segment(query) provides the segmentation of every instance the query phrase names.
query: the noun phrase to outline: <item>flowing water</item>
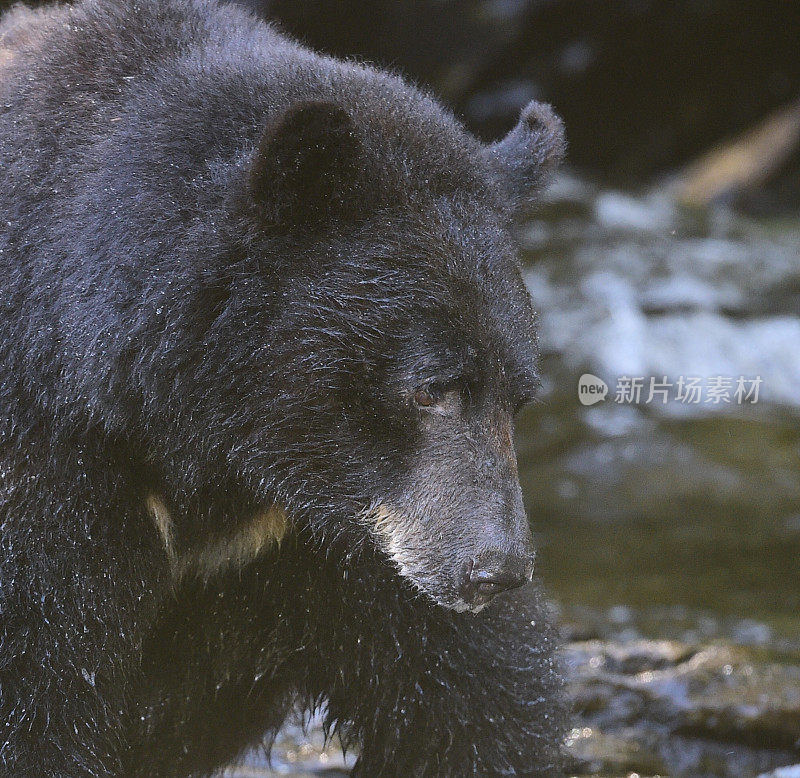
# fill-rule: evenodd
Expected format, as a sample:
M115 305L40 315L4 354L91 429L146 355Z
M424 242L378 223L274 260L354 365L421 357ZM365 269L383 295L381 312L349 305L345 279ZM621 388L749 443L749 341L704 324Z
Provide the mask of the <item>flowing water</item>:
M548 201L522 232L527 281L541 320L544 383L540 401L525 413L517 428L523 486L540 548L540 572L564 610L616 608L615 614L636 614L646 632L663 637L661 622L681 622L694 615L711 631L741 641L800 642L800 222L758 223L722 211L698 214L681 212L666 195L631 196L594 190L585 183L563 178L551 191ZM606 399L585 407L578 399L578 379L585 372L601 378L610 387ZM644 379L639 403L631 402L625 378ZM700 379L693 397L677 398L680 380ZM746 391L758 381L758 397L735 393L741 377ZM649 397L651 379L657 390Z

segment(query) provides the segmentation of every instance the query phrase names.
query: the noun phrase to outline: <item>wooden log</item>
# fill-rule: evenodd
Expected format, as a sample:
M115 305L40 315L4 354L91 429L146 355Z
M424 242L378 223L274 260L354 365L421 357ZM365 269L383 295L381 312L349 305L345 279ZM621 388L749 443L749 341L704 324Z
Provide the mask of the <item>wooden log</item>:
M733 141L720 145L686 167L675 181L675 193L679 201L690 206L703 206L714 202L732 198L746 191L757 189L779 172L800 146L800 99L769 116L759 124Z

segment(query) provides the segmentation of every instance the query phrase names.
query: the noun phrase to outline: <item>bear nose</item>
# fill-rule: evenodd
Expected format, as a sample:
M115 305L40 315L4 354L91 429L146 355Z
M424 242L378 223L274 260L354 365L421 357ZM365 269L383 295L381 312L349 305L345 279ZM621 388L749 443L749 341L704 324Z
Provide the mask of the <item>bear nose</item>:
M461 588L461 593L464 601L470 605L475 606L486 604L496 595L505 591L518 588L530 581L533 573L533 560L529 558L510 556L499 560L483 563L479 560L470 560Z

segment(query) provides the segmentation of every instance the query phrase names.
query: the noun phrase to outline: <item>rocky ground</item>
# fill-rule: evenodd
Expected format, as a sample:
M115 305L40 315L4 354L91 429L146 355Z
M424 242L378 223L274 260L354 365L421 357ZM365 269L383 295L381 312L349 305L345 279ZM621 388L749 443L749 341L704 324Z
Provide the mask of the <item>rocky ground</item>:
M578 714L579 724L572 731L567 745L576 761L574 772L579 775L729 776L733 778L747 778L800 758L800 667L762 659L750 651L723 645L694 646L670 641L636 641L620 643L595 640L567 645L564 652L569 671L569 696Z

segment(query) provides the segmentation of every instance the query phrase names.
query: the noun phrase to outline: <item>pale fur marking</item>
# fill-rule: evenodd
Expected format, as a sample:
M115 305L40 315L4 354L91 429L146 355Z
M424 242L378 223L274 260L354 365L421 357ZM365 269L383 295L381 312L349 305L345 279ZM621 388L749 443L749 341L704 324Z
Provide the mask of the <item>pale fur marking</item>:
M149 495L146 504L161 537L176 580L190 574L195 574L206 579L221 571L231 567L241 567L254 559L271 544L279 544L288 530L288 518L284 509L278 505L257 513L228 536L212 539L203 547L178 554L174 548L173 521L162 499L155 495Z
M178 562L176 569L176 578L193 572L206 579L223 570L233 567L241 567L253 560L266 548L272 544L279 544L286 533L288 525L286 513L282 508L275 506L270 509L256 514L252 519L240 527L230 536L215 539L202 548L183 556Z
M397 564L401 574L410 578L410 571L413 567L409 546L413 547L413 522L405 516L386 503L380 503L367 513L366 518L370 519L374 530L383 543L386 552Z
M154 494L150 494L146 500L146 507L152 518L161 538L164 547L171 560L174 558L173 539L173 524L171 515L169 511L161 498Z

